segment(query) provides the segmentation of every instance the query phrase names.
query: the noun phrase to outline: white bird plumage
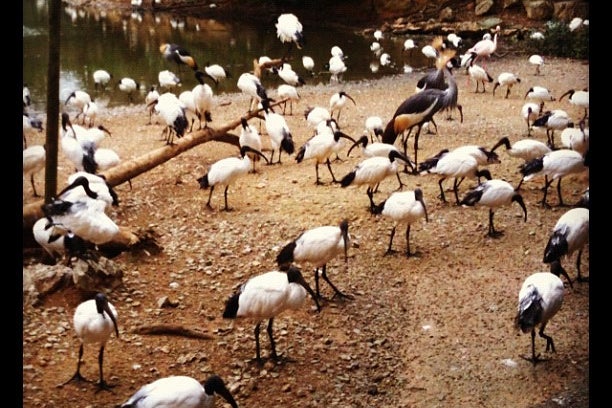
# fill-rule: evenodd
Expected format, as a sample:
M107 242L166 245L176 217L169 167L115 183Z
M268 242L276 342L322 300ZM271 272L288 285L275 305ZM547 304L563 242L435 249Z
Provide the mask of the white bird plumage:
M285 101L283 105L283 115L287 114L286 113L286 107L288 102L290 106L290 111L289 115L292 115L293 106L293 102L297 103L300 99L300 97L296 87L292 85L286 84L280 84L277 89L277 94L280 99Z
M34 197L38 197L40 196L37 191L35 185L35 175L45 168L46 152L44 146L40 145L34 145L23 150L23 178L29 178L31 185Z
M494 84L493 91L493 95L495 95L495 92L498 87L506 87L506 91L505 98L507 99L510 93L513 86L521 82L520 78L517 74L509 72L503 72L499 74L497 79Z
M538 54L534 54L529 57L528 62L533 65L535 66L535 75L540 75L541 73L541 69L544 64L544 58Z
M341 292L329 279L327 275L327 264L339 255L344 253L344 259L345 265L348 261L348 248L352 239L349 233L349 225L348 220L344 219L337 225L327 225L315 227L306 230L301 233L294 239L282 247L276 258L277 265L282 269L286 268L294 262L298 263L306 263L314 266L314 270L316 298L321 298L319 283L319 271L322 278L331 286L334 291L334 297L338 296L351 299L353 296Z
M110 81L112 78L112 74L107 71L103 69L99 69L95 71L94 71L92 75L94 82L95 91L96 90L105 90L106 86L110 83Z
M261 364L263 362L261 358L259 334L262 321L268 318L267 332L269 337L271 352L270 357L275 360L279 359L276 349L276 345L273 335L273 321L281 313L286 310L298 310L304 306L308 292L314 300L318 311L320 311L320 306L317 297L303 277L300 270L294 266L290 266L284 271L273 270L250 278L231 296L227 299L223 315L226 319L247 318L257 321L255 328L256 354L256 361Z
M557 130L563 130L568 127L574 127L574 123L569 115L566 111L559 109L556 109L544 112L532 122L532 127L542 127L546 129L548 144L552 149L555 149L554 132Z
M533 102L527 102L522 106L521 111L521 115L526 122L528 131L526 136L531 136L532 129L532 125L533 121L539 117L540 111L540 104Z
M277 36L282 43L290 43L283 59L287 58L294 44L298 49L302 49L305 40L303 30L303 26L295 14L289 13L284 13L279 16L275 25Z
M406 240L406 249L405 254L407 258L417 254L410 251L410 237L411 227L413 223L422 218L428 223L428 215L421 188L417 188L411 191L394 192L385 200L374 207L373 214L380 214L391 219L393 223L392 229L390 235L390 240L385 255L395 252L392 248L392 244L397 227L402 224L406 224L406 230L405 234Z
M170 376L160 378L139 388L127 401L120 405L120 408L213 408L215 404L216 395L220 395L234 408L238 408L238 405L220 376L216 375L211 375L202 383L192 377L186 376Z
M239 137L239 143L240 147L247 146L258 151L262 151L263 144L262 143L261 137L256 127L248 123L245 118L241 118L241 124L242 128ZM257 154L250 152L246 153L250 156L252 163L252 168L251 172L256 173L255 163L259 160L259 156Z
M550 263L557 261L561 261L562 257L570 258L577 251L576 265L577 273L577 281L582 282L589 281L588 277L583 277L581 273L581 259L584 248L589 243L589 209L578 207L566 211L558 220L552 230L544 250L543 263Z
M294 153L295 149L295 144L288 124L284 116L278 113L271 111L265 107L264 112L264 123L266 131L270 139L270 143L272 148L270 159L268 160L269 164L281 164L281 155L283 151L290 155ZM275 151L278 151L278 161L274 163L273 159Z
M133 102L133 98L134 92L138 91L140 85L132 78L128 77L124 77L119 81L118 86L119 90L127 94L129 102Z
M104 293L97 293L94 298L85 301L79 304L75 310L73 317L73 325L80 342L77 369L75 373L64 385L72 381L87 381L81 375L80 370L84 348L85 344L94 344L99 345L98 361L99 371L99 380L96 384L99 390L110 390L115 386L109 384L104 380L103 371L103 363L105 346L113 332L119 337L119 332L117 322L118 316L115 306L108 301L108 299Z

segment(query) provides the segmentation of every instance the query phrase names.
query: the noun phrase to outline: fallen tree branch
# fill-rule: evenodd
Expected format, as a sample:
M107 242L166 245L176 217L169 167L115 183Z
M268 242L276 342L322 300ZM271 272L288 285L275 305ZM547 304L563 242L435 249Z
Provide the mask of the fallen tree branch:
M202 332L177 325L157 324L159 325L145 326L141 326L136 328L132 331L134 334L149 335L161 335L180 336L184 337L201 339L210 340L214 338L210 335Z

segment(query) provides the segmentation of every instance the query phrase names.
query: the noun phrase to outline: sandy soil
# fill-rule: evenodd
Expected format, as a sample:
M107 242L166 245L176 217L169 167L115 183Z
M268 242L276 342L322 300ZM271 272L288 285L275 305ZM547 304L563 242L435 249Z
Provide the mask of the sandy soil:
M537 336L536 348L550 359L535 366L519 357L531 353L530 336L513 328L520 284L531 273L548 270L541 257L552 227L568 207L559 207L555 188L549 191L550 208L541 207L543 179L526 182L521 191L529 211L526 223L519 205L498 209L494 225L506 233L496 240L487 236L488 209L455 206L449 179L444 184L449 203L440 202L437 175L401 175L407 189L423 188L430 219L412 226L411 247L418 255L406 259L403 227L399 227L394 242L395 254L385 256L392 224L388 219L370 215L365 189L335 185L324 165L319 170L324 185L316 186L314 162L296 163L295 156L282 155L282 165L258 165L259 173L246 175L228 190L228 201L234 212L222 211L223 191L214 190L212 211L204 207L209 194L196 181L216 159L237 155L236 146L209 141L132 180L132 190L126 183L116 187L121 203L110 215L120 225L153 228L164 251L147 257L125 253L114 259L124 272L123 285L107 294L118 311L120 336L109 339L104 356L104 377L116 386L112 392L97 392L92 384L69 384L59 388L75 371L79 344L72 328L72 314L84 295L74 288L64 288L33 305L23 302L23 407L107 407L122 403L142 385L167 375L188 375L203 380L214 372L224 377L240 407L375 407L547 407L560 406L587 407L589 403L589 283L575 283L573 289L566 287L564 304L545 331L555 339L556 353L544 353L545 342ZM305 229L339 222L347 217L354 240L346 266L340 258L329 264L329 278L342 290L355 296L353 300L330 299L333 290L323 282L323 310L316 314L310 301L302 310L282 314L274 321L278 352L292 360L277 364L268 360L262 368L252 361L255 355L254 322L224 320L221 316L226 298L247 278L276 268L274 259L281 247ZM540 76L535 76L526 56L506 56L487 63L493 77L504 71L517 72L523 79L507 99L489 83L484 94L476 94L462 71L456 73L465 117L463 124L437 114L438 135L422 134L419 145L419 162L443 149L472 143L490 148L504 135L515 141L526 137L526 125L520 113L526 91L535 84L549 87L557 97L570 88L581 89L588 85L589 65L582 61L548 58ZM327 106L330 95L342 89L356 100L342 111L339 125L353 138L363 135L366 116L379 115L387 122L399 104L413 92L421 72L370 82L330 85L326 76L300 89L301 99L286 117L298 148L313 134L302 115L307 106ZM98 121L113 132L102 144L116 150L125 161L162 146L160 119L150 125L143 104L104 111ZM217 96L223 105L213 111L213 127L234 119L246 112L248 97L235 94ZM162 323L179 325L209 334L209 339L135 334L137 327ZM518 185L520 161L499 150L502 163L489 166L492 175ZM562 179L564 202L575 203L590 183L587 172ZM83 376L97 378L97 346L85 346ZM363 160L359 152L346 159L346 148L341 156L344 161L331 164L337 179ZM564 100L547 103L546 109L564 109L576 120L584 113ZM383 182L374 200L383 201L398 185L392 176ZM71 168L60 153L60 189ZM575 254L563 263L572 278L576 277ZM582 256L582 274L589 276L589 247ZM36 258L24 260L24 273L41 266ZM158 308L158 300L167 295L177 307ZM24 179L23 200L34 201L28 181ZM28 134L28 144L43 143L43 134ZM262 354L267 357L270 343L262 329ZM300 265L307 280L314 285L311 266ZM546 141L545 129L534 129L533 138ZM459 187L461 196L476 182L467 180ZM36 176L41 192L43 174ZM269 144L262 125L263 140Z

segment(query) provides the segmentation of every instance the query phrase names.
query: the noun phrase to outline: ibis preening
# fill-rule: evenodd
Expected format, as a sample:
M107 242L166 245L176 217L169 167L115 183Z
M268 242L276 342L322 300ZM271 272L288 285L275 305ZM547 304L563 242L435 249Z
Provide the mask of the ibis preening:
M568 127L573 127L574 123L569 116L566 111L559 109L545 112L539 117L534 120L532 124L533 127L544 127L546 130L548 144L553 150L555 149L554 136L555 130L562 130Z
M421 218L425 218L428 223L428 216L422 190L418 187L413 191L393 192L388 198L379 204L375 205L372 211L375 214L381 214L386 217L390 218L393 222L388 248L385 254L390 254L395 252L392 248L393 239L398 226L405 223L406 227L405 238L406 236L406 257L410 257L417 254L410 251L410 237L411 225Z
M294 45L301 50L305 43L305 38L303 32L303 26L297 17L297 16L291 13L284 13L279 16L275 25L277 36L282 43L289 43L288 48L282 60L288 59L290 53Z
M24 149L28 147L27 144L26 133L31 129L35 129L42 133L43 129L43 121L40 119L31 115L24 110L23 115L23 145Z
M334 82L336 83L341 82L343 74L347 71L347 67L344 61L343 57L337 55L333 55L325 65L325 67L331 75L330 78L330 82Z
M278 68L273 68L273 73L275 73L287 84L298 87L303 85L307 82L295 71L293 69L290 64L285 62Z
M257 151L261 151L263 146L260 134L255 126L249 124L245 118L241 118L241 132L239 138L239 143L240 147L247 146ZM251 152L246 153L250 156L252 163L252 169L250 170L252 173L256 173L255 163L259 160L259 156L255 153Z
M560 149L551 151L543 156L531 160L523 164L520 169L522 176L522 181L528 181L534 178L544 176L545 180L543 197L540 203L545 207L550 207L546 200L548 188L556 178L557 182L558 205L561 206L565 205L562 198L561 189L561 179L567 175L579 173L588 169L590 155L588 150L584 156L578 152L570 149Z
M238 405L220 376L216 375L211 375L203 383L191 377L187 376L170 376L161 378L144 385L125 402L117 408L214 408L217 394L234 408L238 408Z
M368 157L359 163L348 173L340 180L341 187L368 185L366 192L370 202L370 211L374 213L375 204L373 200L373 196L379 184L386 178L393 175L398 176L399 167L398 161L414 169L410 159L397 150L392 150L385 156L378 156ZM398 177L400 188L404 185Z
M304 55L303 57L302 55L302 64L305 70L306 69L311 75L315 75L314 71L315 63L312 57Z
M581 258L584 248L589 242L589 208L576 207L569 210L560 217L553 228L544 251L543 263L550 263L556 261L560 262L563 257L569 258L577 251L576 265L577 273L577 280L580 282L588 281L589 277L582 277L580 268L581 264Z
M499 208L515 202L519 204L523 210L525 223L527 219L527 210L522 196L516 192L513 186L505 180L497 179L491 179L483 182L467 192L459 204L469 206L484 206L489 208L489 225L487 235L493 238L503 235L503 231L496 230L494 226L494 213Z
M571 89L566 92L559 97L559 102L566 96L568 96L569 103L577 107L584 109L584 115L582 119L583 120L587 119L588 115L589 103L589 93L588 88L581 90L577 90Z
M304 279L300 270L294 266L289 266L286 271L271 271L251 278L241 285L237 291L227 299L223 315L225 319L246 318L256 320L255 332L256 354L256 360L260 365L263 361L261 357L259 335L262 321L268 318L267 332L269 337L271 352L270 357L277 362L279 358L276 349L276 345L273 335L273 321L281 313L286 310L297 310L304 306L308 293L313 299L319 312L320 310L319 302L312 289Z
M432 173L437 174L441 176L438 182L440 190L439 198L443 202L447 202L445 196L442 183L449 177L454 177L453 189L457 205L460 204L458 193L459 184L466 178L477 178L484 177L491 181L492 178L489 169L478 170L478 160L472 155L463 151L457 151L449 152L446 148L434 156L428 159L419 165L419 173L423 174Z
M520 77L516 74L509 72L503 72L498 75L497 79L494 83L493 91L493 95L495 95L495 92L498 87L506 87L505 99L507 99L510 94L512 87L517 84L521 82Z
M454 77L448 69L446 65L449 59L455 55L455 50L444 50L441 54L437 61L437 65L438 69L444 69L448 85L447 89L426 89L411 96L404 100L396 110L392 118L387 124L384 131L382 141L385 143L393 144L396 140L397 136L407 130L409 133L412 127L417 127L414 144L414 161L418 165L418 140L422 126L427 122L432 121L433 117L438 111L456 106L458 91L457 85ZM406 154L406 136L404 144L404 154Z
M86 259L90 250L94 250L94 245L78 236L61 225L51 223L45 216L34 223L32 231L35 240L44 250L50 260L50 264L55 264L58 260L63 259L66 266L71 266L73 256L82 259Z
M34 145L23 150L23 177L29 178L31 185L34 197L41 197L37 192L35 185L35 175L45 168L46 152L44 146L40 145Z
M148 125L152 124L152 116L155 111L154 107L155 107L154 101L155 103L158 99L160 95L155 85L154 85L149 88L149 90L145 96L145 105L147 106L147 110L149 114L149 118Z
M520 289L518 296L518 311L515 317L515 327L525 333L531 332L531 357L521 355L521 357L533 363L534 365L541 361L540 354L535 352L535 343L536 329L539 328L539 336L546 339L546 352L550 351L555 353L555 348L553 338L543 333L547 324L551 318L555 316L560 309L562 305L564 297L564 286L559 276L564 272L560 264L557 261L550 272L537 272L527 277L524 281Z
M160 89L164 89L169 91L181 86L181 81L179 77L173 72L169 70L163 70L158 73L158 82Z
M94 298L85 301L78 305L74 313L73 320L74 328L80 342L76 373L63 385L73 381L88 381L81 375L80 370L85 344L94 344L99 345L98 361L99 371L99 381L97 382L98 390L110 390L116 385L110 385L104 380L103 371L103 365L105 346L110 337L113 332L119 337L117 321L118 316L115 308L108 300L105 294L101 293L97 293Z
M343 253L345 265L348 261L348 249L351 239L348 220L341 220L340 225L327 225L312 228L304 231L296 238L284 246L277 255L276 262L283 271L294 262L300 263L303 262L314 266L314 272L316 292L317 298L321 298L319 283L319 271L321 271L322 278L331 286L334 291L333 297L338 296L345 298L352 298L352 296L341 292L329 279L327 275L327 264L333 260L337 255Z
M240 147L240 158L236 157L230 157L218 160L210 166L209 171L204 175L197 179L201 189L210 189L208 200L206 206L212 210L211 199L215 186L224 186L224 210L229 211L233 210L228 206L227 193L229 188L238 178L247 174L252 169L252 163L248 153L253 153L258 155L268 162L268 159L259 151L247 146Z
M159 49L165 59L170 62L176 63L179 70L184 65L189 67L194 70L198 70L198 65L191 53L183 47L177 44L171 43L164 43L160 45Z
M343 138L350 140L354 143L354 139L337 129L332 128L331 122L333 119L326 121L327 126L318 126L316 134L305 142L298 150L296 157L297 164L305 160L314 159L315 163L316 185L322 185L319 175L319 165L325 163L332 177L332 183L339 183L331 168L331 164L330 157L334 151L335 145Z
M281 155L283 151L289 155L293 154L295 151L295 145L291 131L286 120L283 115L272 111L266 106L264 106L264 124L269 137L272 150L268 163L270 164L281 164ZM278 151L278 161L275 163L273 160L275 150Z

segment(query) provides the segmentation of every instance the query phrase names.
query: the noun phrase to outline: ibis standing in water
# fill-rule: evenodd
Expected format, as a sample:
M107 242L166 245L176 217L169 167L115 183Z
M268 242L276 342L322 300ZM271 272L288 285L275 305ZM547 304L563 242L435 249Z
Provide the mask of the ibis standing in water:
M263 361L261 357L259 335L262 321L268 319L267 332L269 337L271 352L270 357L277 362L279 358L276 349L276 345L273 335L273 321L280 313L286 310L299 310L304 304L309 293L313 299L319 312L320 306L317 298L297 267L291 266L285 271L271 271L251 278L245 283L232 295L226 301L223 317L227 319L244 318L249 318L257 321L255 328L256 360L260 365Z
M90 299L78 305L74 313L73 320L73 325L80 342L76 373L63 385L73 381L88 381L81 375L80 370L85 344L95 344L99 345L98 363L99 369L99 380L97 384L98 390L110 390L115 386L109 384L104 380L103 371L103 365L105 346L110 337L113 332L119 337L119 333L117 323L118 314L115 308L108 300L105 294L101 293L97 293L93 299Z
M577 279L580 282L588 282L588 277L582 277L580 268L581 264L581 258L584 247L589 243L589 209L580 207L571 209L566 212L559 218L552 231L545 248L543 262L548 263L559 261L564 257L571 257L573 253L577 251L576 267L578 272Z
M143 386L118 408L213 408L215 404L216 395L219 395L234 408L238 408L237 404L221 377L217 375L211 375L203 383L191 377L187 376L171 376L160 378Z
M225 186L224 193L224 210L229 211L233 210L228 206L227 193L229 188L238 178L247 174L252 169L252 163L248 153L253 153L258 155L268 162L268 159L259 151L245 145L240 148L240 158L236 157L230 157L219 160L212 164L208 172L197 180L201 189L210 189L208 200L206 205L208 209L212 209L211 200L214 189L217 185L221 186Z
M342 292L327 278L327 264L338 255L343 253L345 264L348 262L348 248L351 238L349 232L349 224L347 219L341 221L339 225L328 225L316 227L304 231L296 238L284 246L278 254L276 258L277 263L281 269L286 269L294 262L303 262L314 265L314 271L316 291L317 298L321 298L319 283L319 270L321 270L321 275L326 282L330 285L335 292L333 296L339 296L345 298L352 298L352 296Z
M550 272L537 272L527 277L524 281L520 289L518 296L518 309L515 319L515 327L525 333L531 332L531 357L521 355L521 357L531 362L535 365L542 360L540 354L535 352L535 342L536 330L539 326L539 337L546 339L546 351L556 352L552 337L543 333L550 319L556 315L562 306L564 298L564 286L559 275L565 272L559 263L555 262L552 266Z
M516 192L513 186L505 180L497 179L493 179L485 181L469 191L466 194L459 204L469 206L484 206L489 208L489 226L487 235L492 238L496 238L502 235L504 231L496 230L494 226L494 213L497 208L516 202L520 205L524 213L524 220L526 223L527 217L527 210L522 196Z
M406 257L410 257L417 254L410 251L410 237L411 225L419 219L424 218L428 223L428 216L422 190L418 187L414 191L396 192L392 193L387 199L374 207L372 212L375 214L380 214L393 220L393 226L390 235L389 245L385 255L395 252L392 248L393 239L398 225L402 223L406 223L406 230L405 234L406 240Z

